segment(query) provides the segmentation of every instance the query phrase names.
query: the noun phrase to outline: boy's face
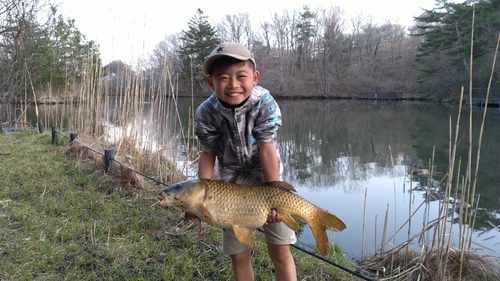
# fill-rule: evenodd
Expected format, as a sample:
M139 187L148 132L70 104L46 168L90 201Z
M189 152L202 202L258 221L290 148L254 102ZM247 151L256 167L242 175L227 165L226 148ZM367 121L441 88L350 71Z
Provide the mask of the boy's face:
M254 71L246 62L232 64L225 68L216 70L205 78L212 90L214 90L219 99L231 105L237 105L243 102L251 95L253 88L257 83L260 75L258 71Z

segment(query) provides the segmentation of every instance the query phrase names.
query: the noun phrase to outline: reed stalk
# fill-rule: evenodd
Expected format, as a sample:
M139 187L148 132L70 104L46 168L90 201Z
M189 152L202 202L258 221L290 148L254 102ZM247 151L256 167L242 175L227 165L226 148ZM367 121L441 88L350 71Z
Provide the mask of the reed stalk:
M377 233L378 229L377 231L378 225L378 215L375 215L375 224L374 233L375 231L374 236L374 241L375 257L377 254Z
M387 229L388 221L389 205L389 204L387 204L387 208L385 214L384 224L382 240L381 247L381 257L384 251L386 242L384 241L388 241L386 239Z
M434 185L432 179L433 179L434 171L435 150L435 144L433 147L432 157L430 161L430 167L431 171L428 178L428 185L426 189L426 201L425 199L426 205L424 214L423 227L425 227L430 220L430 210L429 205L430 201L428 200L429 196L433 191ZM424 243L428 243L429 239L429 232L426 232L426 236L424 236Z
M409 197L409 201L408 206L409 208L408 213L408 217L411 218L412 216L412 204L413 186L412 187L413 179L413 173L410 173L410 178ZM409 240L411 236L411 220L409 220L408 223L408 230L407 234L408 234L407 239ZM409 244L408 244L405 251L406 252L405 256L407 257L409 253Z
M366 187L365 190L364 203L363 216L362 235L361 255L361 259L364 260L365 252L364 253L365 236L366 218L366 209L367 197L368 187Z
M391 164L391 168L393 181L394 195L394 222L397 222L397 191L395 177L394 164L391 147L389 144L389 153ZM396 243L396 235L394 235L392 246L395 247ZM394 255L392 255L391 260L391 268L393 268L394 259ZM396 233L396 223L394 223L394 233ZM392 275L392 270L391 272L391 277Z
M465 239L464 235L465 233L466 221L464 221L464 216L465 188L465 178L463 175L461 178L461 192L460 197L459 218L459 241L458 245L459 249L463 250L465 247Z

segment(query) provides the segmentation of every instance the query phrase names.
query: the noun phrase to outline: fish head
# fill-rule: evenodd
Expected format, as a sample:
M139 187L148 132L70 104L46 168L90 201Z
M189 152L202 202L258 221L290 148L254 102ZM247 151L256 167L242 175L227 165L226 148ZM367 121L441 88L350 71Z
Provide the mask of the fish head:
M205 184L198 179L194 179L177 183L170 186L163 190L158 194L157 198L160 202L159 204L164 207L169 206L175 206L179 207L184 210L188 210L199 204L203 200L205 192Z

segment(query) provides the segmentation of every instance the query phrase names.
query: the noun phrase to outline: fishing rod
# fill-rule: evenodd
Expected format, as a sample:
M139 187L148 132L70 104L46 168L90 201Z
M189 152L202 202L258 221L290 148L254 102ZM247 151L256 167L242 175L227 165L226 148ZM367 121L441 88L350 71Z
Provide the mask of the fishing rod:
M370 281L374 281L374 280L362 275L347 268L332 261L325 258L305 249L294 244L289 245L293 247L316 258L321 260L331 265L336 267L364 280ZM257 230L263 233L264 233L263 229L259 228Z

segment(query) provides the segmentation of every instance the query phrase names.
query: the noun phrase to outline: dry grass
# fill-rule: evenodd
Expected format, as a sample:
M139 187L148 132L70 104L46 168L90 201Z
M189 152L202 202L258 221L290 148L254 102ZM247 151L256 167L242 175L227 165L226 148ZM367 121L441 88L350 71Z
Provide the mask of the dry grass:
M409 280L432 281L437 280L436 273L442 270L444 265L446 266L445 277L441 280L455 280L472 281L483 280L487 281L500 280L500 265L497 259L472 252L463 252L457 249L450 248L446 256L446 260L441 259L442 255L437 248L429 249L424 246L421 252L400 250L401 251L390 251L386 253L381 257L373 257L363 262L359 265L364 269L379 275L380 280Z
M120 180L120 186L135 189L144 189L144 182L145 178L140 176L140 174L150 175L159 172L155 179L160 182L169 184L180 181L184 178L180 172L175 169L175 165L169 161L167 157L158 153L148 153L142 158L147 160L143 161L142 170L138 173L139 170L133 167L134 162L129 160L133 157L130 154L136 155L142 153L133 146L121 146L121 151L124 157L114 157L115 165L115 173L112 175L108 175L103 179L116 180ZM73 155L77 158L79 162L84 162L91 161L105 170L105 161L103 153L98 151L103 148L94 148L76 139L75 142L63 150L63 154ZM114 147L120 146L117 143Z

